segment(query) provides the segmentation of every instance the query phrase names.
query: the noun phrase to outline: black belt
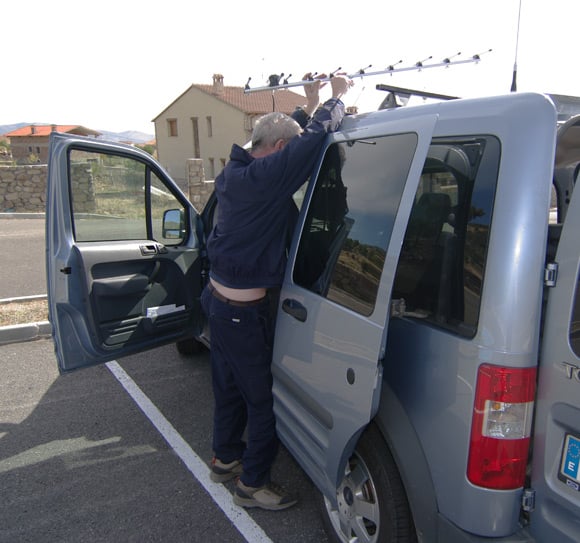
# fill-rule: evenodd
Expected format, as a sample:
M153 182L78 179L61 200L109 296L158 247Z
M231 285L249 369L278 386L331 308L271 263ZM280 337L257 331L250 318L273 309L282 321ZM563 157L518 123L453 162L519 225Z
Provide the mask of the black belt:
M214 297L220 301L230 305L240 307L244 307L258 305L265 301L267 299L267 295L259 299L248 301L238 301L229 299L224 296L216 290L212 283L208 283L208 288L210 292Z

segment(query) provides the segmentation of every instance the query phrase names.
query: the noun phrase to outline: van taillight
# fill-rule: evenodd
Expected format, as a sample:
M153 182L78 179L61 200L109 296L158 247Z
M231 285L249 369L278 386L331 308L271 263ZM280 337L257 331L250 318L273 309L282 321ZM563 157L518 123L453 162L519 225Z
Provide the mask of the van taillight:
M474 405L467 472L467 477L473 484L488 488L505 490L523 487L529 447L536 383L536 368L508 368L484 364L479 367Z

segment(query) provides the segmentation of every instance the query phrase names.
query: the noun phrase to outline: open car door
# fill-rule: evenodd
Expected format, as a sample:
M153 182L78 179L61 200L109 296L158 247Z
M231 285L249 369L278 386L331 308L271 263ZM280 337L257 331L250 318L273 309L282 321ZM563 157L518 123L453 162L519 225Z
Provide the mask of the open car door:
M59 370L64 372L104 362L171 342L199 335L203 326L199 298L202 287L203 261L200 244L203 237L201 219L186 197L150 155L136 148L82 137L53 133L50 142L46 211L46 264L49 313Z

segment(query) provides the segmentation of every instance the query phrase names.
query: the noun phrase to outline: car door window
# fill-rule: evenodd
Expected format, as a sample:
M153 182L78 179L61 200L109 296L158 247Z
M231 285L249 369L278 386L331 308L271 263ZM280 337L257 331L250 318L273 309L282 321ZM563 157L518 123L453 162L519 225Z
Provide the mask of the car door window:
M75 238L78 242L153 239L162 243L177 245L183 241L183 232L164 239L162 226L165 211L176 208L181 213L185 213L184 205L170 192L148 165L133 158L72 148L69 155L69 174Z
M409 133L392 136L333 144L328 149L310 201L308 213L300 241L293 276L295 283L363 315L372 315L386 252L402 191L417 144L417 134Z

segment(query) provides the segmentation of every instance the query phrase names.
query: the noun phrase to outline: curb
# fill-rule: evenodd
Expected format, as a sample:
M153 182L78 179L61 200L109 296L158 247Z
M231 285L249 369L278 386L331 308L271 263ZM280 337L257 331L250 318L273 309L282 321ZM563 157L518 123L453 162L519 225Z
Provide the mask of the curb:
M39 322L24 324L0 327L0 345L2 345L19 342L23 342L51 336L52 332L52 328L49 321L42 321Z
M45 219L45 212L0 212L0 219Z
M8 326L0 326L0 345L3 345L12 343L29 341L45 337L50 337L52 334L52 328L49 321L42 321ZM9 298L0 300L0 306L5 303L10 303L14 302L38 299L45 299L47 295L35 295L29 296Z

